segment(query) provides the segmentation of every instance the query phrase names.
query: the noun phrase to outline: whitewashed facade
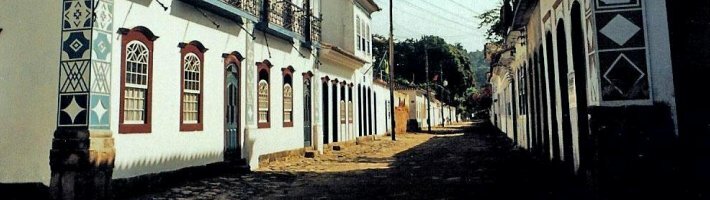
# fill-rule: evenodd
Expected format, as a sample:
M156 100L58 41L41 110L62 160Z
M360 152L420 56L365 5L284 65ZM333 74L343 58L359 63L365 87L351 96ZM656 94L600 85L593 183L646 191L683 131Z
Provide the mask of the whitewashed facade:
M380 103L372 113L373 121L384 121L384 97L390 93L374 90L370 68L372 60L369 28L370 14L380 9L371 1L339 2L350 6L349 12L321 13L321 0L284 2L270 1L242 1L241 5L226 1L198 0L127 1L91 0L87 1L33 2L2 2L0 42L15 49L2 48L3 70L0 83L12 89L4 91L0 97L3 113L0 147L0 183L40 183L49 187L53 197L76 197L75 184L55 184L68 181L78 184L91 184L96 192L109 189L96 182L106 182L209 164L242 160L253 169L259 167L260 156L282 151L317 148L323 150L323 132L322 111L334 112L333 107L322 108L320 77L329 77L334 85L351 88L352 96L345 100L346 124L338 120L340 142L358 137L360 117L354 110L360 109L357 87L368 88ZM337 47L321 43L321 33L343 31L337 27L321 28L321 22L332 21L350 18L351 39L336 44L346 49L334 56L326 53ZM355 15L362 20L360 24L360 40L355 38ZM41 17L54 20L27 20L36 17L37 4L42 7ZM101 166L99 171L82 171L80 166ZM343 55L350 56L356 65L342 61ZM39 59L27 59L36 52L45 55ZM372 134L384 134L383 123ZM105 177L84 183L83 177ZM266 15L262 15L263 5L270 5ZM69 159L79 159L76 163L66 164ZM73 176L69 172L88 176ZM320 16L333 18L323 21Z

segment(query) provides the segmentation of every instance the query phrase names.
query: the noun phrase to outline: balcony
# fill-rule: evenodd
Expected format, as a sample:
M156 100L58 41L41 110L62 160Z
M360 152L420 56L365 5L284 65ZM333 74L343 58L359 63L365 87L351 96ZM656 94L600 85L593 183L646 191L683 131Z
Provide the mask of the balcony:
M321 24L322 20L320 17L312 16L310 18L310 40L311 42L316 44L320 42L321 40Z
M302 28L306 27L304 19L305 17L305 13L303 9L289 1L280 0L282 1L271 1L269 7L268 12L269 22L280 26L289 30L290 31L303 35L305 34L305 30Z
M257 19L261 18L261 10L262 0L219 0L226 4L230 5L247 13L253 16Z
M311 15L310 9L305 9L300 6L293 3L289 0L181 0L187 3L195 5L232 20L242 23L242 18L246 18L256 23L256 28L281 38L288 40L295 38L301 41L305 46L309 47L313 45L317 45L320 41L321 25L321 18Z

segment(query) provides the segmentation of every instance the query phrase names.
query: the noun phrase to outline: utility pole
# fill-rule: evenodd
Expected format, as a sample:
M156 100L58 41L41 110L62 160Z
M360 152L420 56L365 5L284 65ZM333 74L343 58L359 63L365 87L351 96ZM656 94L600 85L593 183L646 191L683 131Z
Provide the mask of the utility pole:
M390 108L391 118L390 116L391 124L391 139L396 142L396 123L395 119L394 98L394 89L393 85L394 77L394 66L395 68L394 57L393 28L393 0L390 0L389 3L390 7L389 8L390 34L389 41L389 81L388 81L390 93Z
M440 108L441 118L442 122L441 127L444 127L446 122L446 120L444 116L444 102L443 100L445 100L444 95L444 82L443 71L443 67L440 63L439 65L440 69L440 73L439 78L440 76L440 85L441 87L440 92L440 96L442 100L441 102L441 110Z
M429 73L429 69L428 50L426 46L425 47L425 68L426 78L425 76L426 81L426 85L427 103L427 119L428 133L432 133L431 128L431 105L430 99L431 101L430 95L431 97L430 90Z

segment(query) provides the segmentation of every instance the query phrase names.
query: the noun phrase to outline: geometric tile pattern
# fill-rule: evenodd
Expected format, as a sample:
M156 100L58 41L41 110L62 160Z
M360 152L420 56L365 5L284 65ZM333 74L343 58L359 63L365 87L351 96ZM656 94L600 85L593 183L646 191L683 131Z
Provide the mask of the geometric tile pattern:
M643 70L639 69L639 67L631 61L622 53L611 65L606 71L603 76L606 81L623 96L631 92L635 85L639 83L646 75Z
M646 59L646 52L643 48L639 50L611 51L598 52L601 76L602 100L607 101L632 100L641 100L649 98L649 80Z
M94 61L92 65L91 76L91 93L99 93L110 94L110 63L97 61Z
M626 48L641 48L645 47L644 21L642 10L627 10L625 11L596 13L596 22L597 28L599 28L597 36L598 44L600 50Z
M113 0L62 0L62 30L60 63L59 100L57 126L108 130L110 123L110 111L111 105L110 101L112 42L111 38L113 34Z
M600 33L609 38L613 41L619 45L624 45L629 39L635 35L641 30L638 26L631 22L627 19L620 15L616 15L613 19L600 30Z
M87 83L89 82L89 74L88 70L89 66L89 61L66 61L61 63L60 70L60 92L64 93L83 92L88 92L89 88Z
M82 94L60 94L59 112L58 121L58 126L85 126L87 123L87 106L88 94L84 93Z
M641 0L595 0L595 10L592 21L588 19L588 23L593 22L597 25L593 35L589 36L588 47L594 43L598 60L596 62L599 66L600 77L597 78L601 92L601 101L620 101L623 105L626 100L650 100L650 79L647 61L648 56L645 29L645 19Z
M596 0L597 9L604 9L625 8L629 8L640 7L640 1L642 0Z
M107 94L91 94L90 99L90 103L89 126L92 128L97 128L108 129L110 124L110 116L109 112L110 106L110 96Z
M106 61L110 61L111 55L110 57L111 49L111 41L109 38L109 33L101 32L97 31L93 33L95 37L94 36L92 43L92 59L97 60Z
M94 26L95 29L102 30L108 32L112 32L113 26L113 5L111 2L105 1L98 1L94 10L95 13Z
M63 1L63 30L87 29L91 28L91 11L90 6L92 5L90 1Z
M91 32L90 30L81 30L77 31L66 31L63 33L62 50L62 60L89 59L89 51L87 51L90 47L90 42L89 40Z

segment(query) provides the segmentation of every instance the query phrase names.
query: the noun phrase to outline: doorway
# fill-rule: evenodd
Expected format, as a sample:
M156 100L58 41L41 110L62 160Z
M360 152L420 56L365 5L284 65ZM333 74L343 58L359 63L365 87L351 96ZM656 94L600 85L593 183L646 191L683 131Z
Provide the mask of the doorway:
M308 73L304 73L303 86L303 96L304 118L303 126L304 128L304 147L308 147L312 146L312 139L311 134L312 136L312 112L311 114L312 109L311 88L311 76L309 71Z
M225 89L224 93L225 101L225 156L225 161L233 161L241 159L240 137L239 133L240 111L239 81L238 72L239 68L237 62L229 62L226 67L225 80Z

